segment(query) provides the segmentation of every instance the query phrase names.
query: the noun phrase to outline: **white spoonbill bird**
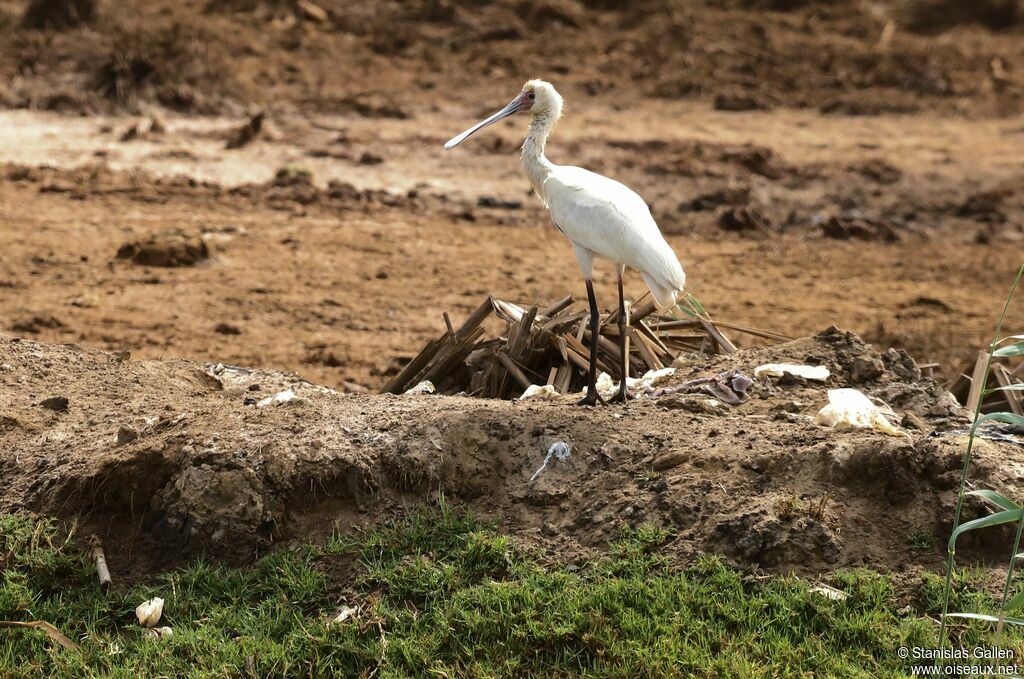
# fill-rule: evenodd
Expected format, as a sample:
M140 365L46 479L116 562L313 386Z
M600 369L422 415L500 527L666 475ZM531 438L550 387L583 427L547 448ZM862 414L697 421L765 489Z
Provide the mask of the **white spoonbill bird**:
M545 144L562 111L562 98L550 83L535 79L527 82L520 93L501 110L448 141L444 149L451 149L479 130L516 113L529 111L531 119L521 156L525 170L535 192L550 213L556 227L573 245L578 263L585 279L590 310L590 357L587 393L579 404L592 405L601 400L596 388L597 340L599 329L599 312L592 282L593 259L598 255L617 264L619 303L618 319L621 378L619 391L613 400L627 401L628 349L627 318L623 288L623 273L627 265L641 272L659 307L673 306L684 287L685 275L679 260L660 232L645 202L638 194L619 182L579 167L555 165L545 155Z

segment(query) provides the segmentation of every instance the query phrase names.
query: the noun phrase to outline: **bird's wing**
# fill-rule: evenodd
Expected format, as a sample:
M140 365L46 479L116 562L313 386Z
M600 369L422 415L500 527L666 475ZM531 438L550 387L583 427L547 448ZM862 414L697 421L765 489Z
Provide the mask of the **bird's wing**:
M662 291L677 291L682 289L685 279L681 265L659 230L646 204L640 196L621 183L578 167L558 166L546 179L543 187L547 205L557 227L575 244L591 251L597 255L631 266L644 274L654 293L664 300L668 294L657 295Z

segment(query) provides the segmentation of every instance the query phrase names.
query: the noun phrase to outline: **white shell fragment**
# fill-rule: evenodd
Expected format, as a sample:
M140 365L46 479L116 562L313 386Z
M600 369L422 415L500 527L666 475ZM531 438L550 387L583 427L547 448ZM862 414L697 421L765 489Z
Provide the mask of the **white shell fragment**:
M828 390L829 404L822 408L816 416L816 423L830 427L871 428L893 436L910 437L907 433L894 426L885 416L884 411L877 406L864 394L858 390L850 388ZM892 412L886 405L885 410Z
M155 627L162 615L164 600L158 597L154 598L139 605L136 609L136 615L140 625L149 628Z
M812 380L826 380L830 376L830 372L828 368L824 366L814 366L798 364L773 363L757 366L754 370L755 377L769 376L770 377L780 377L785 374L790 374Z
M520 400L551 400L558 397L559 393L553 385L541 385L531 384L521 395Z
M820 583L810 588L810 592L835 601L842 601L847 599L849 595L841 590L835 588L828 585Z
M166 640L173 637L173 631L171 627L165 626L158 628L153 628L144 630L145 636L156 640Z
M266 407L271 405L296 404L294 405L309 403L308 399L298 396L292 389L288 389L265 398L256 403L257 407Z
M329 624L334 625L340 624L353 617L358 611L358 607L350 607L346 605L343 605L336 616L329 621Z
M424 380L413 387L404 392L405 395L409 395L432 394L436 393L436 388L432 382L428 380Z

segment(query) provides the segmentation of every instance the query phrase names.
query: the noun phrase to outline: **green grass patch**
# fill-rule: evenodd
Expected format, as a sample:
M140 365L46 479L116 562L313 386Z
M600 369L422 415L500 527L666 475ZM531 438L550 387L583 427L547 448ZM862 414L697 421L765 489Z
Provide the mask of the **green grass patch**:
M52 522L27 515L0 516L0 620L47 620L80 645L80 653L55 646L42 630L0 629L0 677L245 677L247 662L259 677L881 677L907 677L909 664L897 656L899 646L935 646L939 634L934 618L942 607L943 579L926 575L909 607L897 596L891 578L867 571L839 572L829 582L849 596L837 601L811 591L811 583L799 578L754 578L708 557L680 569L660 549L669 534L649 526L626 533L602 556L577 568L546 564L489 525L443 506L361 535L338 537L325 544L270 554L249 567L235 568L200 562L137 585L100 593L91 564ZM146 638L134 617L135 606L156 595L166 600L162 625L173 627L174 637L160 641ZM993 600L978 585L981 571L958 572L953 594L956 610L991 610ZM994 633L988 622L964 622L953 629L957 643L970 647L991 643ZM342 605L358 606L358 614L339 625L326 623ZM1002 639L1022 657L1021 636Z

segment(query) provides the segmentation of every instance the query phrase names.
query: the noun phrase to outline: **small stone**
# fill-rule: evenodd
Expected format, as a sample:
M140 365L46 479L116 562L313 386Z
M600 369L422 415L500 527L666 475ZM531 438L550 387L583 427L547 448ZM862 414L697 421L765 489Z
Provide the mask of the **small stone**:
M854 384L859 384L873 381L883 374L885 367L880 358L863 356L858 356L852 363L850 370L852 380Z
M675 410L683 410L688 412L697 414L720 415L725 412L725 406L714 398L674 395L659 399L658 404L662 407Z
M920 431L927 431L931 429L925 420L920 416L912 412L906 412L903 416L901 423L902 426L907 429L912 429Z
M64 412L68 410L69 404L69 399L62 396L51 397L44 400L38 405L56 412Z
M791 413L800 413L807 407L806 404L794 400L792 401L786 401L773 405L770 410L774 413L780 412Z
M680 465L688 459L689 455L681 451L674 451L663 454L654 460L652 467L656 471L664 471Z
M139 431L130 425L121 424L117 432L116 443L119 446L124 445L133 441L139 438Z
M365 394L370 391L367 387L357 383L349 381L343 381L342 386L345 393L354 393Z

